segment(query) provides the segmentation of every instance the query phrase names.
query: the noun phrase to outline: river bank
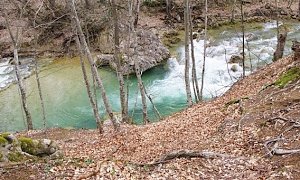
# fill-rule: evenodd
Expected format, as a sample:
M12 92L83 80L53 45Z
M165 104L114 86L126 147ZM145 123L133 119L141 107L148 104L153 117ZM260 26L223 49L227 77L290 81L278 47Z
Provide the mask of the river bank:
M299 156L295 154L285 156L275 155L271 158L267 158L264 143L276 137L285 127L285 123L280 121L276 122L269 121L275 117L282 117L293 120L299 118L298 108L299 104L299 79L294 79L280 88L276 84L289 70L298 66L290 55L270 65L238 82L227 92L223 96L205 103L197 104L192 107L168 117L163 121L143 126L127 125L121 125L121 132L115 132L111 126L106 126L104 135L99 135L97 130L82 130L50 129L45 132L39 130L19 134L37 138L47 137L57 141L64 153L64 158L52 160L46 158L41 161L28 162L24 164L4 166L1 173L5 179L10 178L28 177L32 179L51 179L55 177L59 179L68 178L73 179L114 178L118 179L139 178L147 179L168 178L186 179L187 176L192 179L207 178L253 179L262 178L299 178L298 170L300 166ZM221 154L226 157L210 157L174 158L156 165L149 165L170 152L179 152L178 150L186 150L181 152L208 152ZM289 129L288 125L289 132L284 133L285 143L278 143L280 148L294 149L298 147L297 129ZM243 125L237 130L242 118Z

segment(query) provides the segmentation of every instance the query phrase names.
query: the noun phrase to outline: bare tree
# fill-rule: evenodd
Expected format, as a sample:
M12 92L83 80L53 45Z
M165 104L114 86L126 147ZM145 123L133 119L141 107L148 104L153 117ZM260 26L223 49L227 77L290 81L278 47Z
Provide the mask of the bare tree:
M166 11L168 18L171 18L171 10L172 0L166 0Z
M128 116L128 112L127 95L124 80L122 66L122 55L120 51L120 41L119 32L118 15L116 9L116 5L114 0L111 0L111 9L113 18L114 26L114 59L116 66L117 77L119 82L120 96L121 107L122 115L122 121L124 122L128 122L129 118Z
M190 38L191 50L192 66L192 81L193 89L196 103L197 102L199 101L200 94L198 82L196 67L196 63L194 50L193 35L193 26L191 14L192 14L191 10L190 9L189 15L190 31Z
M75 5L74 0L67 0L68 3L71 10L72 17L75 23L76 28L78 33L79 39L86 56L91 66L92 74L95 77L97 84L101 91L102 98L104 103L105 109L115 129L115 130L119 130L119 124L116 119L115 115L114 115L110 104L106 94L105 88L104 88L102 80L99 75L91 53L88 46L84 35L81 27L79 19L77 14Z
M300 19L300 0L299 0L298 7L298 16Z
M147 105L145 89L144 85L142 81L141 75L141 71L139 65L139 64L135 58L134 60L135 70L138 82L138 85L140 90L142 102L143 110L143 120L145 124L148 123L149 123L148 115L147 110Z
M135 28L137 28L139 18L140 6L140 0L136 0L135 12L134 27Z
M207 0L205 0L205 30L204 41L204 45L203 62L202 71L201 84L200 95L199 100L202 101L203 99L203 92L204 86L205 70L206 61L207 49L207 34L208 18L208 4Z
M191 93L190 83L189 72L190 66L189 46L189 8L189 0L185 0L185 10L184 15L185 33L185 82L187 98L187 102L188 106L192 106L193 103Z
M232 2L231 6L232 10L231 8L231 22L234 22L235 20L235 10L236 4L236 0L231 0L231 4Z
M244 2L245 1L241 0L241 15L242 31L242 55L243 59L242 60L243 73L244 74L242 75L244 79L245 75L245 33L244 18L244 13L243 8Z
M84 52L82 47L81 46L78 35L76 35L75 38L76 43L78 51L80 51L80 59L81 67L85 84L87 92L93 111L97 126L97 130L98 129L100 134L104 133L103 132L103 121L101 121L99 114L98 106L97 105L97 101L95 100L95 96L93 96L91 89L91 87L88 79L87 74L83 57L84 57Z
M27 130L32 130L33 128L33 126L31 114L27 106L27 102L26 93L22 79L20 72L20 69L19 64L20 64L18 52L20 45L20 35L23 34L19 32L22 30L18 26L15 35L13 35L13 30L12 32L11 26L9 22L9 19L6 12L2 13L4 14L6 26L9 32L9 33L13 46L15 70L17 82L18 85L21 98L21 102L23 111L24 111L27 125ZM27 4L28 3L26 3L19 13L19 19L21 19L23 15L23 11Z
M34 51L35 69L35 75L37 83L39 96L40 100L40 102L42 110L43 126L45 130L46 128L46 114L44 102L43 97L41 85L40 80L38 69L37 53L38 43L38 35L39 34L35 33L34 38ZM38 9L35 13L34 19L33 22L33 27L36 28L36 22L37 16L41 9L44 4L43 1L42 3ZM55 1L54 2L55 4ZM46 131L45 132L46 134Z

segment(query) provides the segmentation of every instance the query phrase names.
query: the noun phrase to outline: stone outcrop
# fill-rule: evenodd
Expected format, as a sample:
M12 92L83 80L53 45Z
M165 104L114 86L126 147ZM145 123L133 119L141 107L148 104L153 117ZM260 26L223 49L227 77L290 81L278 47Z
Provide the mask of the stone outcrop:
M160 40L159 37L150 31L146 30L138 29L136 32L136 38L130 38L132 39L129 43L127 40L123 40L120 45L120 48L122 56L122 73L125 75L134 73L134 60L137 60L138 63L142 72L147 70L158 65L170 57L170 52L163 44ZM96 60L96 64L100 66L104 65L108 65L114 69L116 69L116 65L114 61L114 58L112 54L102 54L97 56Z
M58 146L54 141L47 139L34 139L23 137L18 138L11 134L0 134L0 162L10 162L8 161L14 162L40 157L48 156L51 158L57 158L61 156L62 156L62 154Z

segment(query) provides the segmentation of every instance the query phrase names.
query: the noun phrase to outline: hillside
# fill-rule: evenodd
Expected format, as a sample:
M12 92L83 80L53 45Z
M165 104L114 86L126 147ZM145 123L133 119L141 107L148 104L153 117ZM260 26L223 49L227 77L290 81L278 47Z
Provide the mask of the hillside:
M160 122L143 126L122 125L120 132L115 133L110 125L105 126L105 133L99 136L97 130L81 130L51 129L44 133L40 131L31 131L28 135L35 138L41 138L45 136L58 142L65 155L63 159L52 160L47 159L15 165L4 165L0 171L2 179L82 179L86 178L91 179L103 178L108 179L156 179L160 178L191 179L217 179L221 178L228 179L278 179L299 178L299 150L291 154L288 150L299 148L299 107L300 87L299 74L291 81L286 85L282 84L285 78L282 74L294 72L299 73L299 63L295 62L292 57L287 57L272 64L239 81L223 96L207 102L199 104L171 116ZM271 141L279 137L283 139L279 141ZM282 153L287 155L275 155Z

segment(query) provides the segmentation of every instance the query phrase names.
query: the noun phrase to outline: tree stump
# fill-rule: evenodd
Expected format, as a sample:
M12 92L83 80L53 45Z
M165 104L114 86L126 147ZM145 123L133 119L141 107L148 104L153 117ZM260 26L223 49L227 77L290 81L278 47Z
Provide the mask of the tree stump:
M292 48L291 48L294 53L294 58L293 56L294 61L296 61L300 62L300 42L296 41L293 41L293 43Z
M283 56L284 49L286 41L287 34L286 30L284 33L279 34L277 45L276 51L274 53L273 62L277 61L277 60L282 58Z

